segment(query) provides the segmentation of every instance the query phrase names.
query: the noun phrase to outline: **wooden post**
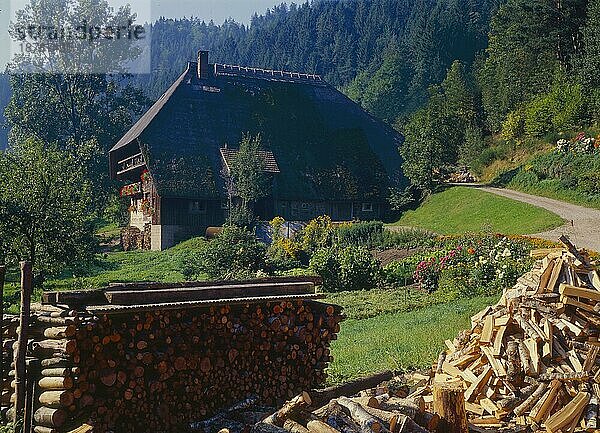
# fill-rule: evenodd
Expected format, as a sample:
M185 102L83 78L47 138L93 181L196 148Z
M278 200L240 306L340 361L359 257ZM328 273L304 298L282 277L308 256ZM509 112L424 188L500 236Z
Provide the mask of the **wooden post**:
M4 380L4 348L3 333L2 329L3 325L3 316L4 308L3 310L4 286L5 280L6 270L5 266L0 266L0 380ZM0 404L0 410L2 407L0 402Z
M437 433L468 433L469 431L465 406L464 389L461 381L442 382L444 381L434 380L433 391L434 412L440 416L440 421L438 425Z
M38 359L29 359L27 362L27 368L28 374L26 378L26 394L23 421L23 433L33 433L33 415L36 398L36 383L42 365Z
M14 416L17 421L18 417L23 415L25 407L26 383L26 357L28 338L28 332L30 313L30 305L32 290L32 266L30 262L21 262L21 295L20 318L20 331L18 337L15 355L15 397L16 399Z

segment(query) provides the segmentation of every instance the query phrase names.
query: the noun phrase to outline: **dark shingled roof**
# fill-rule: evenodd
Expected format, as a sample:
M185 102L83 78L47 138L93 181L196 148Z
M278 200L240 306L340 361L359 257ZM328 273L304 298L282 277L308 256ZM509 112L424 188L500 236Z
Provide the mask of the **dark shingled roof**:
M273 153L269 151L260 150L258 153L260 157L263 161L264 167L264 172L276 174L281 172L278 165ZM235 157L238 153L240 149L222 148L221 147L220 152L223 160L228 171L229 171L232 163Z
M221 198L224 194L223 181L220 174L223 160L222 148L238 147L244 133L260 134L270 170L276 170L273 194L276 198L292 200L383 200L390 186L403 186L408 183L401 172L401 159L397 149L403 142L403 137L387 125L371 116L343 94L322 80L320 76L226 65L211 64L209 78L199 79L197 63L190 63L187 69L110 151L111 173L116 173L116 162L141 148L160 195L166 197L197 198Z

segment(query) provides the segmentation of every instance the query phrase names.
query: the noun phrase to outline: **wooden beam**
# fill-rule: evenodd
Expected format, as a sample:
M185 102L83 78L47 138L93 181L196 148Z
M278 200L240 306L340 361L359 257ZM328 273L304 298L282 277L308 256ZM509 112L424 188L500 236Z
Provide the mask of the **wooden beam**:
M155 290L181 288L204 288L208 287L219 288L226 286L237 286L255 284L294 283L298 282L311 283L319 287L322 283L322 278L317 276L297 276L293 277L280 277L249 280L213 281L192 282L178 283L153 283L149 282L129 283L112 283L108 287L101 289L60 292L45 292L42 296L42 303L46 305L92 306L106 304L106 300L105 293L116 291L139 290Z
M186 288L172 288L166 289L144 290L109 291L105 293L106 298L111 304L120 305L135 305L149 303L196 301L208 300L224 298L236 298L258 296L314 294L315 290L314 284L309 282L295 282L293 283L265 283L241 285L232 285Z

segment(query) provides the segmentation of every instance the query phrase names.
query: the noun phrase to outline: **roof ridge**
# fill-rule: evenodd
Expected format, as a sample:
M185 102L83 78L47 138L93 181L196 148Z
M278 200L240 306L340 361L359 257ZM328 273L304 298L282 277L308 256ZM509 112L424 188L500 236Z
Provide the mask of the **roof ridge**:
M271 69L252 67L248 67L237 65L223 64L215 63L214 65L215 75L251 76L255 78L287 80L298 80L313 81L323 83L325 82L320 75Z

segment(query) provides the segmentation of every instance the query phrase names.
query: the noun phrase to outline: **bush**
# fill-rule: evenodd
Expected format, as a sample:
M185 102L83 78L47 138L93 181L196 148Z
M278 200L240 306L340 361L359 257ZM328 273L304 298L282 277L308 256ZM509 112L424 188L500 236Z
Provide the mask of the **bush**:
M555 111L554 102L549 95L539 95L532 100L526 107L525 112L525 133L531 137L542 137L552 130L552 121Z
M234 205L229 209L229 214L228 223L231 225L250 230L254 228L258 220L253 211L245 206L239 205Z
M396 248L411 249L421 247L432 246L435 242L436 236L430 232L419 228L397 228L393 230L385 230L382 236L382 242L380 246L382 248Z
M331 247L319 250L313 255L310 261L310 269L315 272L323 278L323 290L331 292L346 291L370 289L376 287L379 280L380 270L380 264L371 254L367 249L358 247L348 247L340 249Z
M372 221L370 222L362 222L343 224L336 229L336 241L343 246L361 246L371 248L382 245L384 226L383 222L377 221Z
M414 283L413 277L416 267L420 261L420 258L416 255L415 255L408 258L398 261L391 262L382 269L382 277L386 287L394 288L409 285Z
M235 226L225 227L221 234L211 241L207 243L205 247L186 261L184 271L186 277L195 276L205 273L212 279L239 279L255 277L257 273L265 269L266 265L266 246L255 238L253 233Z
M502 124L501 133L502 137L506 140L514 140L518 139L522 137L525 131L525 114L523 109L521 108L513 111L508 114L506 120Z
M319 249L331 246L333 242L334 229L331 218L328 216L320 216L310 221L298 235L300 241L301 249L310 255Z

